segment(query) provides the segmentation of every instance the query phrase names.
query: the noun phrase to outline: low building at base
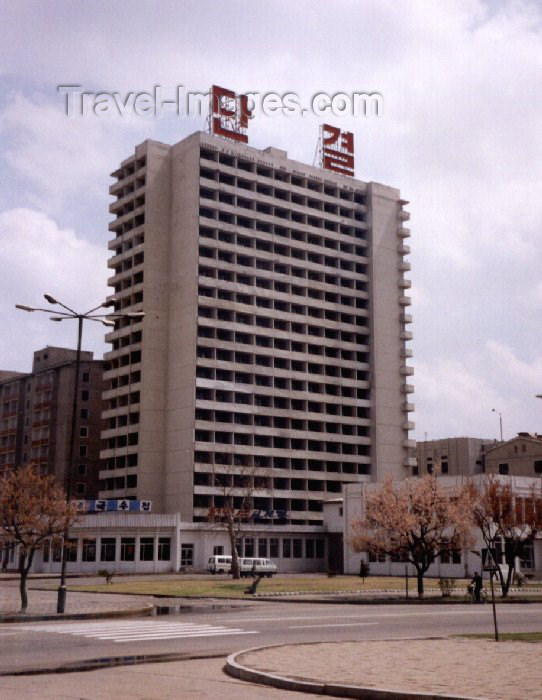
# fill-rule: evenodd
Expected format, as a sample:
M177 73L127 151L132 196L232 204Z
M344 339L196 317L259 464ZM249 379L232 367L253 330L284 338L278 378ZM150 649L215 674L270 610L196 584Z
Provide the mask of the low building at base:
M105 570L119 574L140 574L205 570L209 558L214 555L231 554L226 530L217 526L183 522L178 514L104 512L80 516L79 522L70 531L71 545L68 556L68 573L93 574ZM323 527L285 526L278 532L267 525L245 525L238 539L238 554L247 557L263 557L272 559L281 573L325 571L326 549L326 534ZM32 570L37 573L60 573L61 549L51 547L37 552ZM8 566L11 571L17 567L17 554L12 552Z
M361 559L370 563L370 573L374 575L404 576L406 570L410 576L415 576L415 568L410 564L385 556L376 558L365 553L355 552L350 543L353 535L352 524L354 520L363 516L363 507L365 496L381 484L349 484L344 487L343 497L329 500L324 503L324 520L328 534L328 567L338 573L359 574ZM477 530L476 541L471 551L451 552L446 556L439 558L429 569L426 576L431 577L470 578L476 572L480 572L481 568L480 552L486 546ZM525 547L525 556L516 562L516 571L538 579L542 577L542 532L532 544ZM527 497L532 484L542 483L539 479L515 476L497 476L499 480L510 484L514 492ZM438 477L445 489L450 491L461 486L468 477ZM478 487L482 488L485 475L477 475L471 478Z

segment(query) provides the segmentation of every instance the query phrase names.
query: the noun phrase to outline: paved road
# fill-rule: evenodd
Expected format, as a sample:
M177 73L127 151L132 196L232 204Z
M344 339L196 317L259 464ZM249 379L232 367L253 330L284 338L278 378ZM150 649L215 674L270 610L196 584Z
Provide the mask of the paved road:
M298 642L404 638L453 635L468 632L493 632L491 605L473 605L433 606L416 607L404 605L373 605L369 606L340 604L272 603L262 602L249 608L211 613L196 612L180 615L133 619L6 624L0 627L0 672L7 672L32 668L43 668L86 660L144 655L175 654L191 656L226 655L234 651L256 646ZM512 604L497 606L500 631L542 631L542 604Z

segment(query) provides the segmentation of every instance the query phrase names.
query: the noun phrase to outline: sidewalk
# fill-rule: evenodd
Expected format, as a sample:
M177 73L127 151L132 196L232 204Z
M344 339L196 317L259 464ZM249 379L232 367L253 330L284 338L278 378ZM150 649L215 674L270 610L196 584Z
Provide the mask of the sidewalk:
M347 689L335 688L335 696L379 700L456 700L465 698L480 700L537 700L541 698L542 676L539 646L535 644L450 639L434 640L375 641L282 646L242 653L237 657L239 662L252 669L260 669L258 678L261 683L272 674L274 686L261 686L223 674L224 659L214 658L125 666L78 673L0 677L0 697L16 697L20 700L40 700L45 698L69 700L105 700L113 697L117 700L176 700L180 698L194 700L254 700L287 700L329 697L335 683L351 685ZM301 690L298 679L313 679L312 685Z
M19 584L17 580L5 577L0 582L0 622L27 621L47 619L51 617L55 619L71 619L75 617L87 617L94 618L125 615L150 614L153 606L153 599L149 596L140 596L136 597L127 595L80 593L68 591L66 599L66 607L64 615L58 615L56 611L57 601L57 592L56 588L49 590L38 590L33 586L43 586L47 583L51 583L50 579L46 581L38 578L30 578L27 588L28 596L28 612L22 616L19 612L21 603L20 602Z
M0 622L26 622L42 620L64 620L78 618L98 619L105 617L113 617L151 614L154 606L175 607L190 610L215 610L255 604L252 599L203 598L199 599L173 598L157 598L150 595L112 594L67 591L65 614L56 613L58 578L45 577L37 575L30 578L27 585L28 599L28 613L20 614L20 598L18 577L10 575L0 575ZM85 577L85 583L102 583L103 579L96 577ZM68 588L72 579L67 579Z
M396 700L415 697L420 693L425 693L425 700L438 697L453 700L460 698L473 698L487 700L521 700L542 698L542 682L541 645L534 643L463 639L440 639L346 642L302 644L262 648L239 653L228 658L226 671L233 676L286 689L346 697ZM341 693L341 686L348 686L349 694Z

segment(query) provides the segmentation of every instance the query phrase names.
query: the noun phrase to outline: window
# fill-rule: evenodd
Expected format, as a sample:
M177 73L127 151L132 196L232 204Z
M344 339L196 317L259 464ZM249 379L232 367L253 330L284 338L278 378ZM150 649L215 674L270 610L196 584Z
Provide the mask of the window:
M254 557L254 538L250 537L246 538L244 538L244 556L247 557Z
M324 558L325 547L325 543L323 539L316 539L315 542L315 546L316 558Z
M171 555L171 537L159 537L158 546L158 561L170 561Z
M270 538L270 549L269 554L270 558L278 558L279 556L279 542L278 538Z
M314 544L314 540L312 539L307 539L305 544L306 550L306 558L310 559L314 558L315 552Z
M86 475L87 468L86 464L79 464L77 468L77 472L79 476L83 476Z
M96 539L84 539L82 546L82 562L96 562Z
M88 427L86 426L81 426L80 429L80 437L85 438L89 437L88 436Z
M267 538L259 538L258 541L258 556L261 557L266 558L267 556Z
M194 544L181 544L181 566L193 566L194 556Z
M88 419L89 415L89 409L87 408L82 408L80 411L80 415L81 419Z
M89 381L89 372L83 372L82 375L82 381L86 383L90 382Z
M78 482L76 485L76 494L79 496L83 496L86 492L86 483L82 482Z
M282 542L282 556L285 558L290 558L291 556L291 541L292 540L284 538Z
M89 399L89 391L87 390L83 390L81 393L81 400L86 401L90 400Z
M87 446L85 445L80 445L79 448L79 456L82 457L86 457L87 455Z
M507 463L500 463L498 466L499 474L504 475L508 475L509 473L509 464Z
M131 537L128 538L124 537L121 540L121 544L120 561L135 561L135 538Z
M60 542L54 542L53 545L53 552L52 559L53 557L53 562L61 562L62 556L62 546Z
M440 560L442 564L449 564L450 562L451 557L451 553L450 549L446 549L441 552L440 556Z
M294 558L302 558L303 553L302 550L303 541L302 539L294 538L293 541L293 554Z
M44 564L49 562L50 552L50 542L46 542L43 547L43 555L42 555Z
M534 462L534 469L535 473L540 474L542 474L542 460L537 460L535 461Z
M452 556L452 563L455 564L461 564L462 559L461 555L461 551L457 549L453 549L451 552Z
M66 551L66 561L72 563L77 561L77 548L78 540L71 538L67 540Z
M520 556L520 569L534 569L534 548L533 543L529 543L524 545L522 553Z
M224 546L222 545L215 545L213 548L213 555L223 555L224 553Z
M154 561L154 537L140 537L139 560L142 561Z
M101 538L100 561L113 562L116 560L116 538Z

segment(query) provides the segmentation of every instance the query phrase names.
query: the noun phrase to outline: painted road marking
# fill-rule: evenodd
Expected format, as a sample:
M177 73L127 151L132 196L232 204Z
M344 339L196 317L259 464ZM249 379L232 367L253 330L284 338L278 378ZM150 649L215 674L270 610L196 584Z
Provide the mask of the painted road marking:
M25 626L25 630L37 632L47 632L61 634L66 634L115 642L119 643L133 641L172 639L233 635L257 634L257 631L249 631L238 628L231 628L220 626L170 622L151 621L88 623L87 624L75 623Z
M294 625L287 627L290 629L307 629L311 628L332 627L340 627L361 626L365 626L378 625L378 622L358 622L354 623L333 623L310 625Z

